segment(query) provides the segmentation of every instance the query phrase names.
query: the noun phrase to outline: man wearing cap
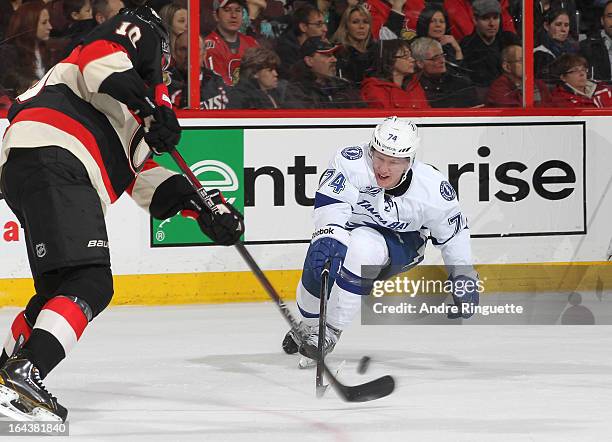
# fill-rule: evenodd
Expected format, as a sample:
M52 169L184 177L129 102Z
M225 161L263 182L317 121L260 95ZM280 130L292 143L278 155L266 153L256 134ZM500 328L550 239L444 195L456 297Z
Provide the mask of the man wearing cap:
M486 88L502 73L501 66L501 50L507 45L518 42L517 36L511 32L500 30L501 7L498 0L475 0L472 4L473 12L474 32L464 38L460 45L464 56L463 67L465 67L470 78L477 87Z
M291 68L291 81L290 90L302 103L305 108L343 108L366 107L360 98L358 91L351 82L337 77L336 72L336 58L334 54L340 48L319 37L312 37L305 40L300 49L301 59Z
M472 5L476 1L466 0L444 0L443 6L449 16L450 28L452 34L459 43L467 36L474 32L474 22L473 18L474 14ZM513 19L509 12L509 0L499 0L501 12L501 26L503 30L515 33L516 31Z
M216 30L207 35L204 42L206 53L205 63L206 67L222 77L226 85L231 86L237 82L239 77L239 69L241 57L248 48L258 46L257 41L253 38L238 32L242 25L244 4L242 0L214 0L213 4L214 10L214 17L217 24Z

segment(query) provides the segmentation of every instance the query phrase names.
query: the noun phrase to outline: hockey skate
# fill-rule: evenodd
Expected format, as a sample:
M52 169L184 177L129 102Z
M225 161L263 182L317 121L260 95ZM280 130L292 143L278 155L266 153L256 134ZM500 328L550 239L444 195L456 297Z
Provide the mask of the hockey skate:
M46 421L65 422L67 415L67 410L57 402L56 398L47 391L42 382L38 370L28 358L28 350L21 350L9 359L0 370L0 413L18 421Z
M294 354L298 352L301 342L300 337L295 334L293 330L289 330L285 336L282 342L282 347L286 354ZM298 325L298 329L299 333L303 336L309 333L309 327L301 321Z
M318 357L318 326L307 326L304 336L304 342L300 345L298 350L302 357L298 363L299 368L308 368L316 366L316 361ZM325 356L333 350L340 337L342 331L335 328L327 324L323 349L323 356Z

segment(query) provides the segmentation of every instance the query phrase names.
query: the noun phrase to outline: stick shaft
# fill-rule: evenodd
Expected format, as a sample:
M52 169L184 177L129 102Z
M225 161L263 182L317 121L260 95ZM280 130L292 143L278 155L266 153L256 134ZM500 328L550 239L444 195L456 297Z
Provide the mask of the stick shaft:
M323 384L324 364L324 351L326 332L326 314L328 289L329 273L331 265L330 261L327 260L321 273L321 283L319 295L320 297L319 323L318 346L319 360L317 360L316 373L316 389L317 397L322 397L325 391L325 388Z

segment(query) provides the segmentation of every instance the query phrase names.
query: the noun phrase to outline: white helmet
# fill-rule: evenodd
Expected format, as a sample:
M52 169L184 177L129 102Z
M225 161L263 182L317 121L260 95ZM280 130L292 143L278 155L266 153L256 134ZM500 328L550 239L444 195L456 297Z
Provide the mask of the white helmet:
M413 164L417 151L420 145L420 139L417 126L413 122L406 120L402 120L395 116L387 118L375 127L370 143L370 147L385 155L401 158L410 158L410 165Z

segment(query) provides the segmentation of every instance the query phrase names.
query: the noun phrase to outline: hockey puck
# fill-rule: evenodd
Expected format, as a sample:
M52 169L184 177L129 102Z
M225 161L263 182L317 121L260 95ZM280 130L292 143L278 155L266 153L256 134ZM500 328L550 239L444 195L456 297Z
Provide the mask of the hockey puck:
M365 374L368 369L371 359L369 356L365 356L360 359L357 369L358 374Z

